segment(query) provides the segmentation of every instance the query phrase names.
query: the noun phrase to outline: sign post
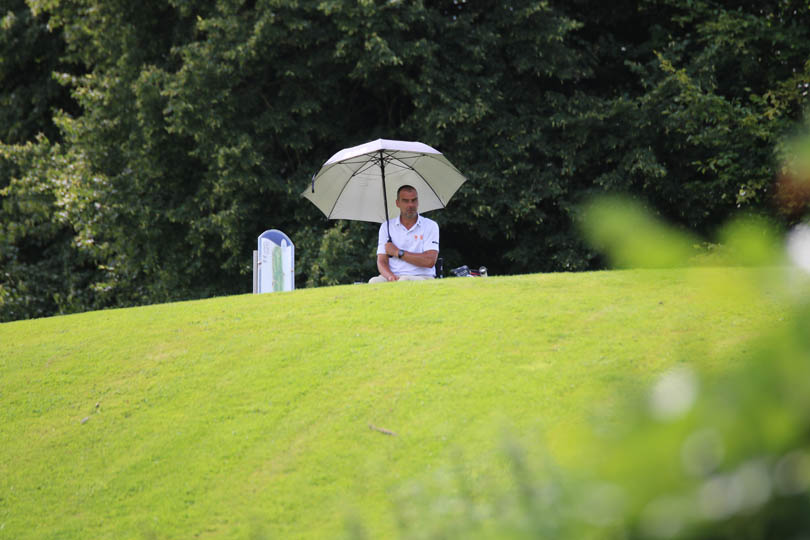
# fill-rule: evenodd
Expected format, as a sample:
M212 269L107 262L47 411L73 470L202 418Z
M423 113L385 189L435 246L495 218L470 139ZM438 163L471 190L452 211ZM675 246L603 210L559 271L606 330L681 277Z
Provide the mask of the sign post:
M258 253L257 292L262 293L294 290L294 245L288 236L282 232L275 229L264 231L258 238Z
M259 261L258 250L254 250L253 253L252 267L253 269L253 283L252 294L258 294L258 282L259 284L258 275L258 271L259 267L258 263Z

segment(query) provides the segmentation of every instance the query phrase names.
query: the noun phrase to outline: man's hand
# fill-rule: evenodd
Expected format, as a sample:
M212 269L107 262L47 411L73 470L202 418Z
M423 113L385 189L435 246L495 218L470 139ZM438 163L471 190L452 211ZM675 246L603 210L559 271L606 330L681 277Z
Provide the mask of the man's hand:
M396 257L398 253L399 249L399 248L389 241L385 245L385 250L388 256L392 257Z
M387 255L383 254L377 254L377 267L381 275L388 281L398 281L399 277L394 274L391 270L389 266L389 260Z

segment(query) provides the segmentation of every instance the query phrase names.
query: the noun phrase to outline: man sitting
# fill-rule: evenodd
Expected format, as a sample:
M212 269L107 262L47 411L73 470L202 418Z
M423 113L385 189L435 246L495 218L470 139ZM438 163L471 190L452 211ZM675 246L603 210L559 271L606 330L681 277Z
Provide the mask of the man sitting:
M418 214L418 195L416 189L408 185L404 185L399 188L395 204L400 209L400 216L382 224L380 228L377 255L377 265L380 275L370 279L368 283L381 283L389 281L434 279L435 275L435 268L439 247L439 229L437 223Z

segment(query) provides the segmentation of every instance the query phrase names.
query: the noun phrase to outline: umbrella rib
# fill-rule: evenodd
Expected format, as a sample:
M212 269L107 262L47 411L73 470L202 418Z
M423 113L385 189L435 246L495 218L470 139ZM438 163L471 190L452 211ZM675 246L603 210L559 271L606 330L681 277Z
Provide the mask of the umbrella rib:
M446 207L445 203L433 187L421 173L415 169L411 167L411 170L419 176L433 193L442 205L441 208L445 208Z
M353 164L362 163L369 165L365 168L361 167L354 171L344 183L331 208L327 215L327 219L332 219L331 217L337 204L346 188L354 177L369 169L373 166L377 164L379 160L365 160L354 162L344 161L338 162L344 164L349 163Z
M446 208L446 204L432 186L423 175L412 166L402 161L402 158L398 158L396 163L389 162L404 169L412 171L422 179L422 180L433 193L442 205L441 208ZM433 155L424 153L409 157L405 159L417 159L423 157L433 159Z
M379 162L377 161L368 161L364 163L365 167L361 167L351 175L350 179L355 176L365 172L375 166L378 166Z
M327 215L327 219L332 219L332 215L339 200L349 183L349 182L354 175L352 175L347 181L343 183L340 192L335 199L333 204L328 214Z
M401 163L393 163L396 165L402 164L401 167L416 171L414 170L412 166L408 165L405 160L416 160L422 157L432 159L439 159L437 158L443 154L420 153L422 154L417 154L403 158L401 157L396 158ZM444 161L442 165L451 167L458 175L464 177L464 176L453 164L448 161Z
M363 155L356 158L352 158L335 162L321 169L318 173L315 178L316 181L324 174L328 171L335 166L340 165L350 165L361 164L369 163L367 156ZM369 166L377 164L377 161L372 160ZM364 169L360 172L364 172L368 169Z

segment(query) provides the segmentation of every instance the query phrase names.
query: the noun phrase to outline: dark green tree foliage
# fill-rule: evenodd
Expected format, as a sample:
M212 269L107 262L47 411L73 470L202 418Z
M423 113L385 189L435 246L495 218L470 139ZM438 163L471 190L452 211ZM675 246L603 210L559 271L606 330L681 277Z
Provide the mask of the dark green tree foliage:
M5 1L0 10L0 321L47 315L57 312L85 309L94 305L86 290L88 282L87 263L74 245L74 231L57 207L56 186L47 171L53 168L51 140L58 140L59 133L51 117L57 108L71 110L75 108L67 90L54 79L53 72L66 68L63 59L65 45L60 35L48 30L48 17L35 17L23 0Z
M47 17L34 17L24 0L4 0L0 9L0 90L0 140L8 144L17 144L32 141L39 132L54 141L59 135L51 119L55 107L71 108L68 92L53 78L53 72L63 67L64 42L59 35L49 31Z
M68 309L123 305L244 292L249 289L250 253L263 229L280 228L296 242L298 286L354 282L374 274L375 225L330 223L299 195L323 162L337 150L379 137L419 140L438 148L470 178L445 210L431 214L441 225L445 267L485 264L494 273L589 269L602 264L575 232L581 202L596 191L623 191L646 200L675 223L706 234L738 207L766 209L775 169L773 145L801 115L810 74L810 8L799 2L736 3L684 0L652 0L606 4L589 0L536 2L400 1L220 1L28 0L30 32L45 20L61 40L47 65L80 106L75 109L49 93L37 99L55 110L59 132L14 155L17 177L36 178L28 169L47 170L46 184L77 257L93 267L87 277L93 295ZM17 140L5 133L3 143L33 141L31 134ZM26 221L21 205L12 220Z
M182 203L189 191L193 191L197 172L189 143L169 134L164 121L160 67L172 62L171 49L177 40L187 40L194 23L184 23L182 15L162 2L131 3L127 2L42 2L37 7L48 11L65 32L70 58L89 67L87 75L61 74L61 79L73 89L73 95L83 109L80 115L61 114L57 119L65 139L64 159L71 166L54 174L71 196L65 198L65 212L76 231L78 243L99 266L93 287L102 305L124 305L161 301L215 292L206 280L194 281L194 270L203 267L207 261L194 255L188 242L190 224L184 219Z
M810 12L805 4L786 2L725 4L723 9L710 2L695 2L686 9L670 1L672 28L652 43L655 56L651 61L631 64L645 82L646 92L636 100L644 116L652 121L649 128L638 132L654 148L656 160L664 174L659 182L647 189L648 198L670 218L693 229L708 232L722 222L735 207L767 206L775 169L774 146L791 128L807 101L802 87L810 78L807 35ZM672 39L677 30L681 39Z

